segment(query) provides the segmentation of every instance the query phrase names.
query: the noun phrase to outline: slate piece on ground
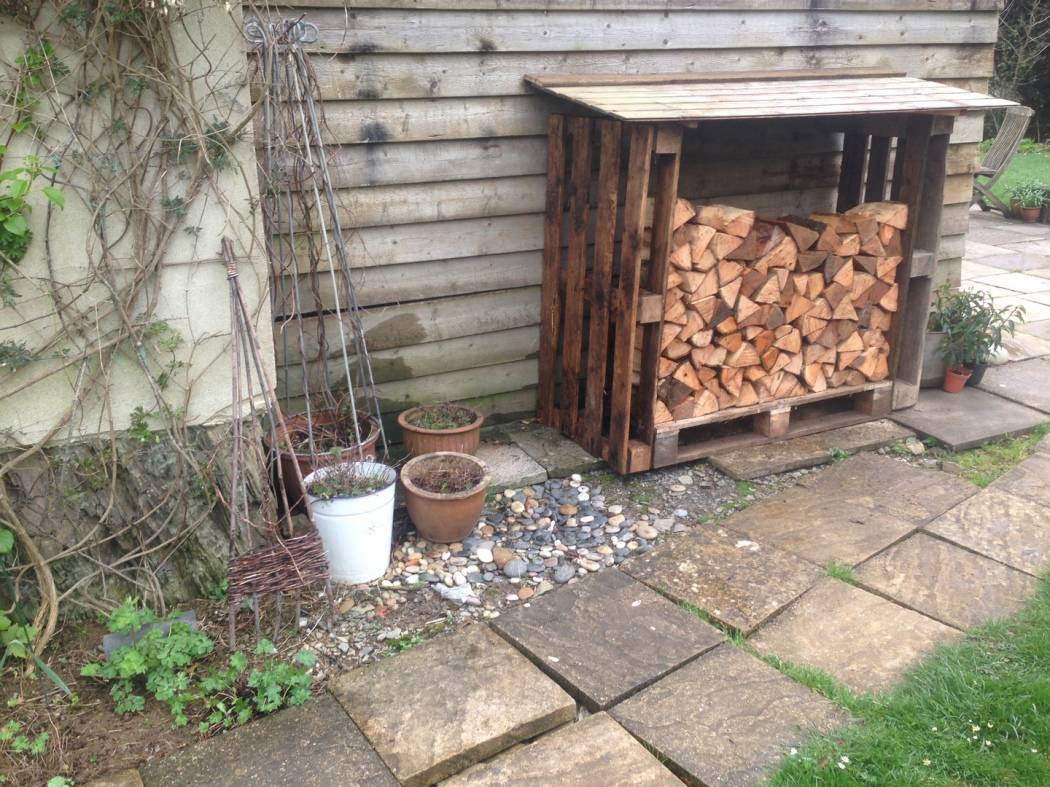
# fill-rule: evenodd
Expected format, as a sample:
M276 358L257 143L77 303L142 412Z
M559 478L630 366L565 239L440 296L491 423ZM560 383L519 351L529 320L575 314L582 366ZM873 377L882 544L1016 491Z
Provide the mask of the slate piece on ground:
M302 705L282 711L142 766L142 777L145 787L212 787L219 782L225 787L253 786L326 787L334 784L365 787L397 787L397 782L338 703L328 694Z
M607 708L725 639L723 633L621 572L611 569L549 594L527 606L519 606L504 613L491 625L591 711Z
M878 448L893 442L914 435L911 431L885 418L875 421L843 427L809 436L799 437L757 446L751 446L713 455L708 459L711 464L737 480L748 480L776 473L782 473L832 462L831 450L837 448L853 453Z
M669 766L693 784L739 786L760 784L782 757L812 734L829 732L850 722L850 717L838 706L733 645L723 644L611 710L613 717L666 760Z
M1015 401L1050 415L1050 358L1042 357L989 367L978 389Z
M1050 508L1050 459L1045 452L1037 451L1035 454L1020 463L993 483L992 487L1018 496L1027 498ZM1050 376L1046 380L1050 386ZM1046 443L1045 439L1040 443Z
M877 509L870 498L848 498L839 492L817 491L797 487L761 501L734 514L723 522L724 526L749 538L778 547L819 565L824 565L831 561L852 565L859 563L913 531L918 525Z
M939 622L854 586L827 576L750 640L760 652L774 655L791 662L823 670L859 693L885 691L901 679L906 671L939 645L960 636L960 632Z
M961 393L951 394L938 389L921 389L917 405L894 412L891 418L923 435L934 438L955 451L971 448L1002 437L1015 435L1028 430L1046 420L1044 413L973 387L966 387Z
M543 467L551 478L562 478L575 473L585 473L604 466L604 462L590 454L575 442L564 436L554 428L532 421L524 423L519 421L501 425L498 430Z
M449 637L433 640L396 656L353 670L334 681L329 687L400 782L408 787L421 787L456 773L511 746L574 719L576 704L564 691L485 625L476 625Z
M861 565L855 574L861 584L923 614L960 629L968 629L1018 612L1027 599L1038 590L1039 582L1031 576L947 542L922 533L917 533Z
M598 713L543 736L532 743L508 751L487 762L479 764L441 783L443 787L508 787L512 785L535 785L545 787L579 787L583 785L601 785L605 787L681 787L681 782L636 740L605 713Z
M721 528L700 530L662 543L646 554L624 562L621 567L626 573L680 602L687 602L727 625L748 633L811 586L823 573L822 569L796 556L766 544L760 544Z
M1050 508L996 488L987 488L926 526L926 530L1000 562L1037 576L1050 568Z
M547 473L542 467L519 447L509 442L492 442L482 441L475 455L488 466L492 487L501 490L508 487L513 488L544 482L547 478Z
M916 524L921 524L938 516L976 492L977 488L962 478L936 470L922 469L903 461L884 455L866 453L855 456L804 479L800 485L816 493L836 497L845 505L870 507Z
M141 777L138 770L134 768L130 768L104 775L86 784L85 787L144 787Z

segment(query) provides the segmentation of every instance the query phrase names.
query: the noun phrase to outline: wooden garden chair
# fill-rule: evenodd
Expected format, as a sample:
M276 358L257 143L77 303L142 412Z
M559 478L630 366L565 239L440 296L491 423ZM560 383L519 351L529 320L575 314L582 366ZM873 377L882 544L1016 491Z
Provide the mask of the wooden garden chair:
M985 211L993 207L1001 211L1007 216L1011 213L1009 207L992 193L992 188L1006 170L1022 139L1034 110L1026 106L1007 107L1003 121L995 137L974 174L973 202L977 203Z

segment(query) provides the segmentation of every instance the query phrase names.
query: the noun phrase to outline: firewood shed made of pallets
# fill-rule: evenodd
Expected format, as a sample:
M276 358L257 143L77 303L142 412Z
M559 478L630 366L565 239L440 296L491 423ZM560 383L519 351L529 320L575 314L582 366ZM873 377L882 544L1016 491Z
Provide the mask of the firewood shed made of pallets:
M886 415L917 402L926 329L937 259L949 140L956 116L964 112L1005 107L1013 103L930 81L865 70L690 75L549 75L525 78L534 88L559 98L564 107L549 118L538 403L539 417L624 474L704 457L718 451L821 431ZM675 366L664 354L669 273L681 280L669 262L684 200L697 196L679 193L683 171L704 166L704 146L689 139L718 124L729 130L784 123L842 135L837 188L821 219L832 223L857 206L906 208L907 222L899 230L873 222L870 231L888 229L896 258L853 258L871 269L890 259L892 292L880 284L879 325L867 325L864 311L853 328L880 343L869 358L875 372L863 378L851 368L834 373L835 363L825 364L834 386L814 374L808 388L800 376L777 370L775 392L767 378L747 387L748 397L726 402L727 392L712 382L720 398L698 391L710 407L670 417L658 393L663 368ZM751 282L769 274L764 260L758 271L733 263ZM779 281L802 287L791 259ZM849 251L835 250L834 266L821 271L830 278ZM795 329L789 326L774 335L791 342L798 351ZM856 346L844 360L854 362L866 345L850 335ZM720 371L736 388L740 383L739 370ZM698 320L705 341L719 333ZM828 225L800 220L818 234ZM747 363L755 363L752 343L746 345ZM683 367L683 378L695 385L692 370ZM738 284L727 288L739 299Z

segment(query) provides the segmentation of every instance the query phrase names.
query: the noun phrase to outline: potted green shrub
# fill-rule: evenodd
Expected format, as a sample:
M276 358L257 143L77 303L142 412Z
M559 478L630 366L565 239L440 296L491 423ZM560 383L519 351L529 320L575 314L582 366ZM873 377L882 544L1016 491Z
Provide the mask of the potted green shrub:
M1047 200L1047 185L1035 180L1026 180L1014 186L1010 193L1011 205L1015 212L1019 214L1023 221L1033 223L1038 221L1043 207Z
M490 480L487 467L483 462L472 455L454 452L435 452L414 457L405 464L400 473L408 512L420 535L430 541L438 543L450 543L460 541L468 535L478 523Z
M322 539L329 562L331 577L334 581L355 584L369 582L379 578L386 572L390 558L396 473L392 467L376 462L345 461L320 468L303 478L315 524Z
M1003 346L1004 335L1014 335L1017 326L1023 320L1024 310L1021 306L997 307L988 292L977 290L954 290L947 284L938 289L931 313L930 329L942 332L940 350L946 366L944 385L946 391L959 392L965 384L976 385L981 382L989 359L996 350Z
M405 446L410 456L418 456L423 454L444 451L473 454L477 451L480 440L480 429L485 417L472 408L448 402L416 406L399 414L398 422L401 427Z

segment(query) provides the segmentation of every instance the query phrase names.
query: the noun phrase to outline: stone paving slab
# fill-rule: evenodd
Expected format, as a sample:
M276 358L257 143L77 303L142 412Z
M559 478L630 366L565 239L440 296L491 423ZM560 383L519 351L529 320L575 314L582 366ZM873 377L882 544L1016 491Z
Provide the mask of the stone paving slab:
M821 669L857 692L878 692L886 690L901 679L906 671L931 652L937 645L948 642L960 635L958 631L857 587L827 576L750 640L761 653L775 655L790 662Z
M496 489L515 488L532 484L543 483L547 478L547 474L543 467L519 447L508 442L500 442L483 440L475 455L487 464L491 478L491 486Z
M300 706L282 711L143 766L141 771L144 787L212 787L221 783L223 787L276 786L328 787L334 784L365 787L397 787L397 782L340 706L331 696L326 695Z
M1034 455L1020 463L993 483L992 487L1011 494L1029 499L1050 508L1050 459L1044 451L1037 451ZM1045 444L1046 438L1040 443Z
M1038 590L1039 582L1035 578L955 545L919 532L860 566L856 573L861 584L925 615L960 629L968 629L1018 612L1030 596Z
M409 787L421 787L456 773L511 746L575 719L576 705L565 692L486 626L476 625L449 637L433 640L393 657L354 670L336 679L329 688L401 783Z
M618 570L605 571L543 597L529 605L504 612L492 626L591 711L605 709L725 639L721 632Z
M1016 295L1012 294L1007 297L1001 297L995 298L995 305L999 307L1010 306L1022 306L1025 310L1024 316L1026 320L1035 321L1050 319L1050 306L1040 302L1029 295Z
M701 530L667 541L645 554L624 562L621 567L623 571L675 600L693 605L724 624L748 633L807 589L823 574L822 569L798 557L769 545L763 545L721 528Z
M859 563L913 531L918 525L875 508L871 498L849 498L840 493L795 488L759 502L725 520L725 527L757 541L770 544L819 565L835 562L852 565Z
M1050 286L1045 278L1024 273L1011 271L1006 273L1001 273L976 279L977 282L1011 290L1023 294L1028 294L1046 291Z
M563 478L576 473L585 473L603 467L605 463L587 452L580 446L551 427L533 421L523 422L519 421L501 425L499 431L543 467L550 478Z
M857 455L802 480L800 485L818 495L837 496L843 505L847 500L850 506L872 508L915 524L922 524L945 512L977 491L973 485L961 478L935 470L922 469L903 461L884 455L866 453Z
M1050 568L1050 509L1035 502L1006 492L997 488L987 488L926 526L928 531L1003 563L1037 576Z
M777 763L811 734L829 732L850 722L850 717L841 708L733 645L725 643L611 710L613 717L666 760L668 765L691 784L740 787L760 784Z
M711 456L709 462L723 472L738 480L749 480L776 473L782 473L832 462L831 450L836 448L853 453L866 450L872 450L913 435L911 431L886 418L875 421L838 428L810 436L798 437L787 440L733 450Z
M681 787L681 782L636 740L605 713L599 713L540 737L533 743L515 748L486 763L479 764L441 783L443 787L515 787L519 785L535 785L539 787L579 787L583 785L600 785L604 787Z
M921 389L918 404L910 408L893 412L892 418L922 435L932 437L953 450L972 448L1001 437L1019 434L1046 420L1043 413L973 387L968 387L958 394L952 394L936 389Z
M1050 341L1050 320L1043 320L1041 321L1036 321L1025 323L1019 330L1044 340Z
M144 787L139 771L135 767L117 772L110 773L88 783L85 787Z
M978 388L1038 410L1050 415L1050 357L1042 357L988 368L982 381ZM1049 416L1043 420L1050 420Z
M975 259L980 266L987 266L994 269L998 272L1007 271L1027 271L1044 268L1047 264L1046 256L1037 254L1031 254L1013 251L1006 251L1000 250L1001 253L983 255Z

